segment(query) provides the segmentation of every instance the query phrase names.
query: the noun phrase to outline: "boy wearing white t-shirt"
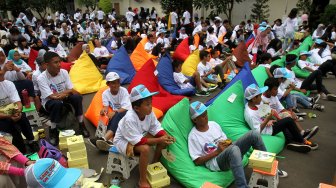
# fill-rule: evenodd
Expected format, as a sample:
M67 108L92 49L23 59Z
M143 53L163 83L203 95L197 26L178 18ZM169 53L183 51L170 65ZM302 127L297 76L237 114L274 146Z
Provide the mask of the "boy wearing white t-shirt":
M38 77L38 85L41 92L42 105L45 107L46 111L50 113L51 126L49 131L50 139L51 144L58 145L59 139L57 127L61 121L62 117L62 110L64 107L65 103L69 103L73 106L75 111L75 115L79 123L79 133L85 137L89 137L89 133L85 126L83 119L83 114L82 97L77 91L73 89L73 86L69 76L66 70L60 68L60 64L61 60L58 54L54 52L46 52L44 55L44 59L47 65L47 69Z
M248 100L245 106L244 115L245 120L252 130L255 130L263 134L274 136L280 132L284 132L287 148L288 149L299 152L306 153L312 150L310 145L312 143L304 139L300 133L293 119L289 117L280 119L277 112L271 109L269 105L260 103L262 100L261 95L269 88L267 87L260 88L255 84L250 84L245 90L244 97ZM264 111L269 111L268 114L264 114Z
M128 110L131 110L131 104L128 92L126 88L120 86L120 79L119 75L115 72L111 72L106 75L106 84L110 87L102 93L103 110L102 108L99 115L107 116L109 120L107 128L107 132L103 138L95 138L89 139L89 142L100 150L104 151L108 151L111 146L113 145L112 141L117 130L119 121L123 118Z
M150 148L152 145L156 145L156 150L154 156L153 162L158 162L161 156L161 151L168 145L173 143L175 139L167 134L162 128L160 123L155 116L154 112L152 110L152 96L158 94L158 92L151 92L143 85L141 84L134 87L131 91L130 96L130 100L132 104L132 109L128 111L124 117L120 121L113 142L118 152L125 156L131 157L135 155L133 153L140 154L139 167L140 175L139 184L138 182L139 187L150 187L146 177L149 160Z
M301 69L304 69L310 72L313 72L319 68L319 65L318 64L314 64L308 61L307 60L308 57L311 56L311 53L306 51L302 51L300 54L299 58L298 65Z
M148 34L147 37L148 41L145 45L144 48L146 52L151 54L153 49L156 45L154 36L152 34Z
M244 168L242 162L242 158L249 150L251 146L255 149L263 151L266 151L266 148L259 133L256 131L250 131L233 143L225 134L217 123L213 121L208 121L207 107L197 100L190 105L190 113L191 119L194 125L188 136L188 143L189 153L193 161L197 165L205 165L210 171L223 171L232 170L235 180L236 187L243 188L248 188L247 182L245 177Z

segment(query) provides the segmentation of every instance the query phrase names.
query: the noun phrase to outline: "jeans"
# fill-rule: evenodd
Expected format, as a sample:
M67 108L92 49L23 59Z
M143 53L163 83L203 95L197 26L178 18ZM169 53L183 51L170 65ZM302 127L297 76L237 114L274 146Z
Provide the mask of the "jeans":
M297 104L295 98L292 94L288 94L285 98L284 100L285 100L287 107L288 108L296 108L297 106Z
M313 105L312 104L309 100L309 98L301 94L296 93L294 94L289 94L291 95L295 98L294 99L296 102L297 103L301 104L304 108L309 108Z
M221 152L216 158L216 160L220 169L224 171L231 169L235 178L235 181L236 187L241 188L248 188L247 182L245 177L244 168L242 164L242 159L246 152L248 152L251 146L255 149L263 151L266 151L266 148L259 133L256 131L250 131L247 133L235 142L230 146Z

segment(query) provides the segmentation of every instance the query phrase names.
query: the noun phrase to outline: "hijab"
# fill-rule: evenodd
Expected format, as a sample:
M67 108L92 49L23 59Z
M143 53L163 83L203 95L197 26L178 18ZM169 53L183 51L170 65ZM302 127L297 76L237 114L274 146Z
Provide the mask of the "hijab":
M19 51L13 49L9 51L8 56L8 60L14 61L12 62L17 65L21 65L22 64L22 60L20 59L16 61L14 59L14 53Z

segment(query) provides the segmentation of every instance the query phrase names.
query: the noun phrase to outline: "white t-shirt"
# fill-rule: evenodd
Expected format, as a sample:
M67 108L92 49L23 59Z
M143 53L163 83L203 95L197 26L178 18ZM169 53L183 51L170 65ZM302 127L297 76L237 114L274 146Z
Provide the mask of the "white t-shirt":
M269 64L259 64L258 66L264 67L270 69L271 67L271 65Z
M95 48L93 53L95 57L108 57L110 55L106 47L104 46L100 46L102 47L97 47Z
M0 82L0 107L2 107L12 103L18 102L20 101L20 97L19 96L15 86L13 82L7 80L3 80L5 81Z
M292 19L288 18L285 21L284 25L285 31L285 37L293 38L294 36L294 34L298 27L298 22L297 18Z
M100 10L97 11L97 16L98 20L103 20L104 18L104 12Z
M154 48L156 44L154 43L148 42L144 45L146 46L144 47L146 51L151 51L149 52L150 54L153 48Z
M125 16L127 20L127 22L131 23L131 21L132 23L135 15L135 13L131 11L127 11Z
M20 61L23 62L19 65L15 64L14 65L19 68L22 72L28 72L32 71L31 67L23 60Z
M197 67L197 71L198 71L201 77L206 74L212 69L210 64L207 62L205 66L202 62L200 62Z
M126 88L120 87L118 92L116 95L112 95L111 91L110 93L110 88L106 89L102 94L102 98L103 106L107 106L111 107L115 111L120 109L131 110L131 104L129 94Z
M192 34L194 37L195 34L200 32L204 30L203 29L202 25L199 25L195 27Z
M182 34L184 33L180 33L179 38L180 39L182 40L189 37L188 36L186 33Z
M43 29L40 35L40 39L43 40L47 40L50 35L51 35L53 34L49 31L48 33L45 29Z
M277 96L272 96L269 98L265 97L267 96L262 95L262 100L264 104L268 104L271 108L272 109L273 109L278 113L279 113L283 110L285 109L279 100Z
M283 25L278 26L278 25L275 24L273 27L273 29L275 32L277 38L279 39L283 39L284 37L284 29Z
M198 158L209 154L217 150L217 146L219 142L219 141L228 139L227 138L227 137L223 132L221 128L217 123L213 121L209 121L208 123L209 129L205 132L201 132L196 129L196 127L193 127L188 136L188 143L189 153L193 161L194 161ZM220 169L217 162L216 157L214 157L205 163L205 166L212 171L220 171Z
M332 59L331 54L331 52L328 45L327 46L323 51L321 55L318 54L318 53L320 49L317 48L313 49L310 51L312 55L311 54L310 60L311 58L312 63L320 65L325 62L325 61L330 60Z
M216 47L218 43L218 39L215 34L216 33L211 34L208 33L206 40L206 46L208 47L212 46L214 49L215 45Z
M42 105L45 106L45 105L49 99L49 96L55 93L60 93L66 90L72 89L73 85L70 79L69 75L67 71L63 69L61 69L59 73L54 77L51 76L47 70L42 73L38 78L38 86L41 92Z
M12 82L15 81L22 80L26 79L24 75L21 71L17 72L13 70L11 71L6 71L5 75L4 76L5 80L12 81Z
M221 59L217 58L211 58L209 62L210 66L213 68L218 65L222 63L223 61Z
M314 70L316 70L319 68L317 66L313 66L315 65L311 63L312 62L301 60L298 61L298 65L301 69L305 69L303 68L308 67Z
M218 29L216 25L211 26L214 28L214 32L215 36L217 35L217 37L221 37L223 34L227 32L225 27L222 25L219 26L219 30L218 35L217 34L217 29Z
M248 103L245 104L244 116L245 120L252 130L256 130L256 131L260 132L260 128L261 122L262 124L265 119L265 117L261 117L259 112L257 108L257 110L251 109L248 105ZM273 130L272 126L265 126L265 127L261 133L262 134L272 135Z
M190 20L191 16L189 12L187 11L184 12L182 17L184 18L184 25L186 25L190 23Z
M191 84L189 83L191 82L185 83L184 83L188 78L185 76L180 72L181 73L174 72L173 74L174 80L181 89L193 88L195 87Z
M18 48L18 53L21 55L25 55L29 56L31 48L30 50L30 47L27 48L24 48L23 50L20 48Z
M43 74L42 73L38 68L37 70L35 70L32 76L32 80L34 87L35 92L39 91L38 80L39 75Z
M126 150L128 142L129 143L133 145L135 145L140 142L142 138L148 134L148 133L154 136L159 132L163 130L160 123L155 116L154 112L150 113L152 114L147 115L143 121L141 121L136 113L132 108L131 110L127 111L126 115L120 120L113 142L119 152L125 155L126 155Z
M297 88L301 88L302 82L302 80L301 80L297 78L296 78L295 74L292 70L288 70L286 67L286 70L290 76L290 78L288 78L289 81L294 84Z
M172 12L170 13L171 17L171 24L176 25L177 24L177 20L178 16L176 12Z
M51 51L57 53L59 56L63 58L67 56L67 55L63 47L59 44L55 47L57 48L55 48L48 46L50 52Z

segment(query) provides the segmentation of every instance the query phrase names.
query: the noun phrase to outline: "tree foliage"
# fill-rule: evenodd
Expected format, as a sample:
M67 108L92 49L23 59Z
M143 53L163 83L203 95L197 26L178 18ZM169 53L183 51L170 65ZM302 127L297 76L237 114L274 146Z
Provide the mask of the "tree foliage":
M50 1L48 0L37 0L39 1L33 0L25 0L24 2L24 6L27 7L36 12L39 14L40 18L45 18L45 17L47 13L47 8L49 7Z
M111 0L100 0L99 3L99 8L103 8L101 9L106 13L108 13L112 11L112 5Z
M252 11L251 18L258 23L264 20L268 19L269 15L270 17L269 10L269 6L268 4L269 0L257 0L255 1L257 2L253 3L253 7L251 11Z
M196 9L200 9L204 7L206 10L211 9L213 10L210 12L210 16L214 16L219 15L223 13L226 15L227 19L231 22L232 16L232 11L235 3L240 3L246 0L206 0L193 0L193 4Z
M319 21L321 22L319 23L324 23L326 25L332 24L336 24L336 6L335 4L331 4L327 6L326 6L325 10L322 14Z
M76 0L79 5L84 6L89 10L89 9L94 10L95 10L95 9L97 5L97 0Z
M297 8L304 13L309 13L311 10L311 5L312 1L310 0L299 0L296 5Z
M175 11L179 10L181 11L186 9L191 10L190 8L193 8L189 5L192 5L192 0L183 0L185 1L179 0L161 0L161 4L162 10L163 10L165 14L167 14L173 10L175 10Z

